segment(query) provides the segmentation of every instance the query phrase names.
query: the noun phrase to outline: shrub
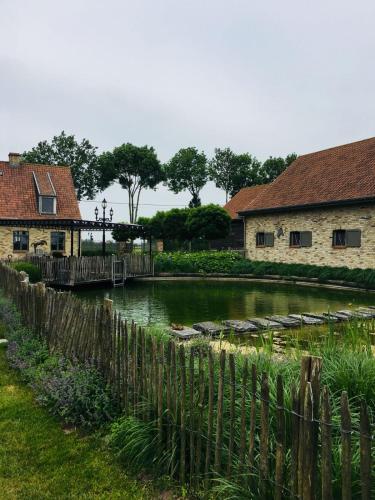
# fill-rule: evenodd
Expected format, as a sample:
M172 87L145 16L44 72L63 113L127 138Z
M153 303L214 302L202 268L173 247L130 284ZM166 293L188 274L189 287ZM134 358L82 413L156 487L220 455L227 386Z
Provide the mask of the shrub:
M68 424L81 426L85 428L98 427L107 422L116 411L109 389L105 387L102 377L94 367L87 363L83 365L70 362L63 358L49 358L42 366L35 370L31 385L36 392L38 402L49 409L51 413L63 419Z
M41 272L38 267L31 263L22 261L12 262L11 266L19 272L23 271L27 273L29 277L30 282L32 283L36 283L40 281L41 281L42 277Z
M203 251L201 252L181 252L161 253L155 256L155 272L185 273L217 273L240 274L252 274L256 276L273 275L278 275L287 277L291 276L311 278L315 278L322 282L332 280L350 282L366 288L375 288L375 269L350 269L346 267L333 267L302 264L290 264L273 262L257 261L250 261L240 256L237 252L229 251Z

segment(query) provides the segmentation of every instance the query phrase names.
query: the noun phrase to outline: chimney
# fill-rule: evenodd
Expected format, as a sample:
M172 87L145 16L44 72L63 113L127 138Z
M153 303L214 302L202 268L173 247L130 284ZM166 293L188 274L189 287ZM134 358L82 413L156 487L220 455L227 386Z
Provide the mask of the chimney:
M9 162L10 166L14 167L18 167L20 165L21 159L21 154L17 153L9 153Z

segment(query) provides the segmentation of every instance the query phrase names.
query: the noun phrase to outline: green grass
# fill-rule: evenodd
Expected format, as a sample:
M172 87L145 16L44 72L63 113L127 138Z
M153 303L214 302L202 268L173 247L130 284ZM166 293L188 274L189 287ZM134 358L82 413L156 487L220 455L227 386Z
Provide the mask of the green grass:
M65 432L60 423L34 402L32 392L20 380L16 372L8 367L4 348L0 347L0 490L2 500L19 499L63 499L67 498L100 499L139 499L160 497L152 489L151 485L128 477L121 467L106 449L102 439L99 435L81 436L76 430ZM4 328L0 326L0 339Z

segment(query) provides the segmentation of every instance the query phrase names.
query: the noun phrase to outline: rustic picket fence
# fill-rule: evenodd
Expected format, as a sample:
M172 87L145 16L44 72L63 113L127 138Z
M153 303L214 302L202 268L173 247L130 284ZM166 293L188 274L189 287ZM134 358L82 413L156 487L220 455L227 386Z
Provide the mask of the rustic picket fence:
M275 388L267 373L258 373L255 365L250 366L246 357L228 354L223 349L218 355L204 345L188 348L171 340L166 342L123 320L121 315L112 310L112 302L106 299L103 305L88 304L69 293L52 290L41 284L32 285L22 280L24 275L0 263L0 286L15 303L25 324L48 343L50 351L61 353L73 361L89 362L96 366L112 389L125 415L133 416L146 422L154 422L160 457L165 457L170 475L183 484L188 484L193 488L209 488L218 482L228 480L250 489L257 498L344 499L358 498L367 499L374 498L374 474L372 458L374 436L368 408L365 402L361 402L358 426L354 427L346 391L341 396L339 421L332 418L331 400L326 387L320 388L321 358L308 356L302 357L299 387L285 387L282 377L278 376ZM355 454L359 454L359 469L353 466Z

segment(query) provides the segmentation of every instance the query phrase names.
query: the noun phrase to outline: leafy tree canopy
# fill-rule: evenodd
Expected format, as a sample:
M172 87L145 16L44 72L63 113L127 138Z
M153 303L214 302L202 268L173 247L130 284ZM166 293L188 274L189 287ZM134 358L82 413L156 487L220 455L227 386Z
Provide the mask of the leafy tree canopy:
M188 208L180 209L175 208L170 210L165 213L164 226L164 233L166 239L177 240L181 242L185 241L190 240L193 235L190 232L187 223L188 218L191 211L192 210Z
M99 186L103 190L116 181L127 191L128 195L129 217L130 223L136 223L138 215L138 210L141 193L143 189L154 189L158 184L164 180L164 173L153 147L144 146L140 147L127 143L115 148L112 152L105 152L99 157L98 170Z
M236 160L236 156L230 148L223 149L215 148L215 154L209 163L208 170L210 180L214 181L217 188L224 190L226 195L226 203L228 200L228 196L233 188L233 179L236 173L237 164Z
M295 153L290 153L285 159L281 157L272 157L272 156L265 161L262 166L262 171L261 173L264 183L272 182L275 179L298 157Z
M97 191L96 167L97 159L96 147L92 146L87 139L83 139L80 143L76 140L74 135L67 135L63 130L58 136L54 136L50 142L45 140L40 142L29 151L24 152L22 156L24 161L32 163L37 163L55 165L66 165L71 167L72 174L74 185L77 191L77 195L78 199L86 198L93 199Z
M233 174L231 178L231 183L229 191L230 196L233 197L238 191L244 187L248 187L262 183L261 164L257 159L248 153L235 155L234 161Z
M195 237L210 240L225 238L229 233L231 220L229 214L222 207L212 204L199 207L190 211L187 223L190 231Z
M144 233L143 231L128 225L127 227L117 228L114 229L111 234L112 234L113 239L118 242L125 242L130 240L134 240L139 237L143 237ZM147 233L147 228L145 228L145 233Z
M167 184L170 190L177 194L185 190L189 191L192 197L189 206L192 207L201 206L201 201L199 195L200 192L208 180L207 163L206 155L202 152L198 152L197 148L193 147L181 149L173 156L165 168L167 180Z

